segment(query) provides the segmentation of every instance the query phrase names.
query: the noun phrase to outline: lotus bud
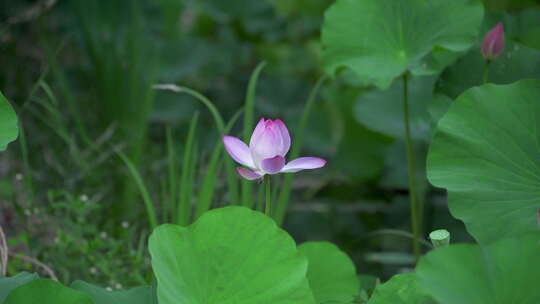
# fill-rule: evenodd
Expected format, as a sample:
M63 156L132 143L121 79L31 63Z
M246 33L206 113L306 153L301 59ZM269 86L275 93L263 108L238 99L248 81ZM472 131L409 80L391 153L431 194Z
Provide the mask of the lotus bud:
M484 58L488 60L492 60L495 59L501 55L504 49L505 45L504 31L504 27L502 23L498 23L496 26L487 33L482 44L481 50Z

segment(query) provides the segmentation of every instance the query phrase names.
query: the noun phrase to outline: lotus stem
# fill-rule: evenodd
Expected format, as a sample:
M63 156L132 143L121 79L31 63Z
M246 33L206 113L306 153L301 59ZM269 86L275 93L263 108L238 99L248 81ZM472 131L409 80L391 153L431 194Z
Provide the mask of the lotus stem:
M265 174L263 182L265 185L265 213L267 216L271 216L271 185L270 176Z
M450 234L447 230L443 229L439 229L439 230L432 231L429 236L430 239L432 243L435 248L442 247L449 245L450 241Z
M408 73L403 74L403 110L405 130L405 135L407 159L408 172L409 194L411 210L411 222L413 237L412 242L413 250L416 262L418 262L420 255L420 245L418 241L420 237L419 217L418 210L419 205L418 203L416 181L414 153L413 148L413 144L410 132L409 104L408 101Z

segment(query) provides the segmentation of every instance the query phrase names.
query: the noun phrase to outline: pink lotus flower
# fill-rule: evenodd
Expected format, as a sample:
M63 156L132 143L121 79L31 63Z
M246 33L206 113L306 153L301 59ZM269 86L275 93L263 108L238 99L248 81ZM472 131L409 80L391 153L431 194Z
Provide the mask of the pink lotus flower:
M290 148L291 142L290 136L287 128L281 120L274 120L262 118L257 125L251 136L249 148L244 142L237 138L232 136L223 136L223 140L225 148L229 154L236 162L249 168L250 170L241 167L237 167L238 172L244 179L253 180L261 178L266 174L289 173L296 172L307 169L315 169L323 167L326 163L324 159L313 157L303 157L293 160L286 164L285 157Z
M488 32L485 37L481 48L482 54L487 60L491 60L495 59L501 55L504 49L505 43L504 32L504 28L502 23L498 23L495 27Z

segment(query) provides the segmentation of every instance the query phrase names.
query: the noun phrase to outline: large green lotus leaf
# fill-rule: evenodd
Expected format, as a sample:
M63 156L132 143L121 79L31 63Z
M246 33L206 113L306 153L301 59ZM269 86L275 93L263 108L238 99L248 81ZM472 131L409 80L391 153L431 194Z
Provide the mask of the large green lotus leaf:
M489 82L499 84L508 84L526 78L540 78L540 51L525 46L511 40L507 40L505 51L500 57L490 63L489 76ZM483 72L485 68L486 62L483 58L479 49L474 48L443 73L438 84L438 90L454 98L473 86L477 86L483 84Z
M428 178L433 185L447 189L448 193L449 208L453 216L463 221L471 234L481 243L494 241L502 238L521 235L526 232L537 230L536 214L540 206L540 138L540 80L523 80L510 85L498 85L488 84L468 90L455 101L440 122L428 154Z
M540 49L540 39L538 35L540 32L540 6L530 8L511 14L510 13L504 14L503 20L505 27L505 36L513 39L526 46L536 49ZM488 23L490 27L494 26L497 22L501 22L501 15L496 15Z
M81 292L64 286L56 281L48 279L37 279L16 288L8 295L3 304L85 304L94 304L91 298L87 295Z
M330 145L321 141L319 146L328 146L335 150L334 158L332 162L332 166L348 179L357 182L361 182L376 178L382 174L384 163L383 155L387 148L392 143L392 139L377 132L371 131L358 122L354 115L353 111L354 105L359 93L357 88L339 86L336 81L332 86L325 88L322 93L325 107L314 107L314 113L315 119L311 119L310 129L315 129L323 127L328 130L329 126L333 126L333 131L325 138L332 137L335 139L335 143ZM321 125L320 120L328 119L327 125ZM306 144L310 141L311 140L306 140ZM330 149L330 153L334 152Z
M413 273L409 273L407 274L402 274L394 275L390 280L383 284L376 287L372 296L367 304L433 304L437 303L433 299L420 285L415 274Z
M5 150L8 144L17 138L18 134L18 126L17 117L11 106L5 97L4 97L0 91L0 151Z
M158 283L158 297L160 304L244 304L261 303L284 304L315 304L306 275L308 266L307 258L297 250L294 240L284 231L279 228L272 219L260 213L246 208L232 206L207 212L192 225L186 228L174 225L162 225L152 233L149 243L153 269Z
M22 272L10 277L6 277L0 278L0 304L4 300L11 291L17 287L25 284L31 281L39 278L37 274L33 273Z
M416 269L417 275L420 285L442 304L466 303L471 304L527 304L540 303L539 283L540 279L540 231L519 237L515 237L499 241L486 246L467 244L461 244L442 247L429 252L426 256L422 257ZM499 219L493 219L494 224Z
M76 281L71 284L72 289L78 290L87 294L91 297L95 304L152 304L152 295L150 286L144 286L133 288L128 290L114 291L110 291L83 281Z
M354 114L356 119L368 128L391 137L403 139L405 134L403 118L403 81L397 81L389 88L385 90L372 90L359 96L354 108ZM409 100L411 131L412 138L426 140L430 137L431 117L428 111L428 106L433 100L433 91L436 77L413 77L409 82L409 92L408 96Z
M453 101L451 98L443 94L435 94L432 101L428 106L428 111L430 115L431 119L431 124L432 136L436 130L436 126L438 122L444 115L448 110Z
M391 143L391 139L376 132L369 130L355 120L352 114L352 110L350 107L347 113L343 113L343 136L337 146L337 152L332 163L335 168L348 179L358 182L369 180L374 178L380 175L384 166L384 152Z
M327 10L322 31L323 62L328 73L334 74L336 70L342 67L350 68L366 83L374 84L381 88L387 88L395 78L408 71L418 75L436 74L449 64L474 43L483 17L483 8L481 2L474 0L408 0L339 0Z
M341 303L346 304L353 303L354 299L360 294L360 284L356 272L355 266L348 256L336 246L330 243L324 242L307 242L299 246L298 249L305 254L308 260L308 270L307 277L314 296L317 303Z
M523 32L519 37L521 42L525 45L532 48L539 50L540 48L540 26L535 27Z

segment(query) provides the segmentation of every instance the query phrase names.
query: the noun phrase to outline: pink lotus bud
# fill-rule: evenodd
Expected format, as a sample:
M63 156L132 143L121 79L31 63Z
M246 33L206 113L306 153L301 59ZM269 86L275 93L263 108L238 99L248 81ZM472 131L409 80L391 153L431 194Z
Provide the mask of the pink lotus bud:
M262 160L279 156L284 157L289 150L291 141L288 131L284 123L280 120L263 119L260 120L252 134L249 145L252 157L256 164L260 163Z
M238 172L243 178L251 180L262 178L265 174L273 174L291 172L296 172L307 169L315 169L323 167L326 163L324 159L313 157L304 157L296 159L286 164L285 157L290 148L291 142L290 136L287 128L281 120L263 119L260 120L251 136L249 147L238 138L230 136L224 136L223 140L225 148L231 157L237 162L251 169L250 170L240 167L236 168Z
M498 23L496 26L487 33L482 44L481 50L484 58L488 60L492 60L495 59L501 55L504 49L505 43L504 32L504 28L502 23Z

